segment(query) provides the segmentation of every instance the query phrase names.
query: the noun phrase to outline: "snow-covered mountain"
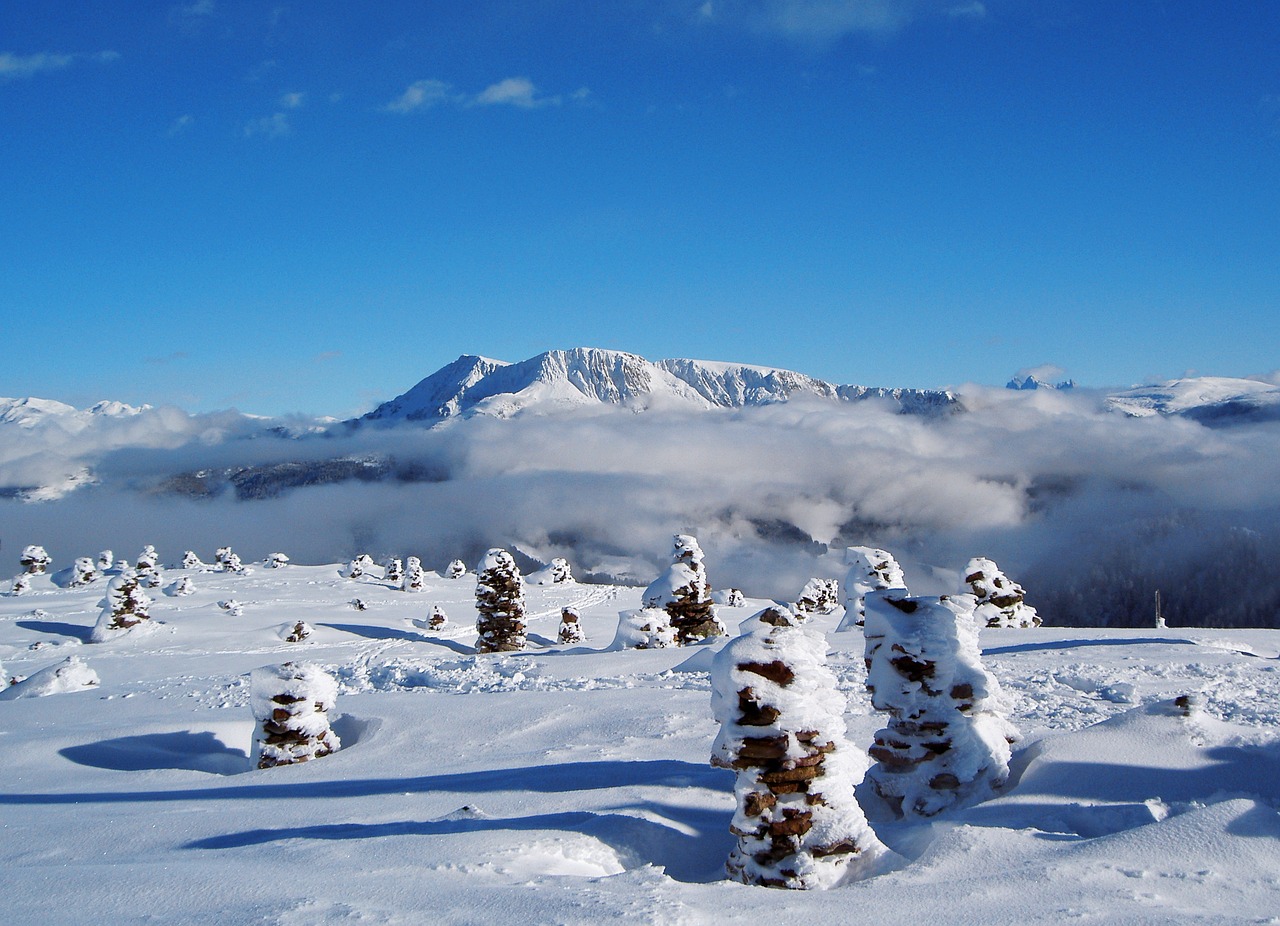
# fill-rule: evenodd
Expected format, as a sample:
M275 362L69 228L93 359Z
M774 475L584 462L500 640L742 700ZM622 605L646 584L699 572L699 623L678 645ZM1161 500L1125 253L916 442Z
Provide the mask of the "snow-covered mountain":
M1156 415L1179 415L1213 426L1280 419L1280 387L1260 380L1219 377L1198 377L1173 380L1161 384L1145 386L1113 394L1106 399L1107 407L1133 417L1148 417Z
M904 413L933 415L959 408L958 398L948 391L877 388L853 385L836 385L791 371L750 365L679 359L652 362L632 353L590 348L550 351L514 364L475 356L464 356L426 378L406 392L364 416L363 421L419 421L432 423L456 416L482 415L507 418L528 410L544 411L596 405L615 405L639 411L657 407L734 408L772 404L806 396L833 401L854 401L877 398L896 402Z
M1033 375L1022 377L1016 376L1008 381L1006 385L1006 389L1025 391L1044 389L1055 390L1067 390L1075 388L1076 384L1074 380L1067 380L1056 383L1051 383L1040 379Z
M30 429L53 423L67 431L76 432L100 417L118 418L134 416L150 408L149 404L137 407L114 401L101 401L87 409L81 410L59 401L32 397L17 398L0 398L0 423Z

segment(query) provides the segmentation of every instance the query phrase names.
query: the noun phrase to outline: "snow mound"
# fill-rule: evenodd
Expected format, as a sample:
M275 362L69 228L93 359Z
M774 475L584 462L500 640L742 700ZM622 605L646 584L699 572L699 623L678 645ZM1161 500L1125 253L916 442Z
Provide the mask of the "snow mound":
M5 689L0 692L0 700L14 700L87 690L100 685L99 675L78 657L72 656L59 663L41 670Z

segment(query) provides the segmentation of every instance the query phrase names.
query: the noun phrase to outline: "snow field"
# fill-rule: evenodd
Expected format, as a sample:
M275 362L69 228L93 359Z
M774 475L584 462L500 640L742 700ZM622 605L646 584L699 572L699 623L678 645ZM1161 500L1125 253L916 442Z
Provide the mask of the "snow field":
M724 639L696 647L610 652L620 610L639 607L641 588L573 585L527 586L528 652L475 656L474 574L450 581L428 571L421 593L392 590L373 573L355 582L339 577L338 566L292 566L245 575L166 569L166 584L188 574L197 591L183 598L155 592L150 632L88 645L106 584L64 590L38 575L24 596L0 596L0 661L11 676L32 676L75 655L101 680L85 690L0 702L0 892L11 921L21 923L594 923L606 919L652 923L811 921L837 923L1266 923L1280 911L1280 660L1280 631L985 629L980 637L986 667L1000 682L1024 739L1012 755L1010 784L997 798L923 823L895 822L865 785L858 793L876 834L902 858L897 870L829 891L780 892L726 881L733 775L708 765L717 727L711 715L708 670ZM313 662L334 677L340 692L330 717L343 748L332 756L290 767L250 771L250 670L287 661ZM850 743L863 750L885 720L866 703L861 631L834 633L840 613L813 617L806 627L828 635L828 663L850 704L844 718ZM567 648L553 642L562 606L578 608L587 641ZM316 629L310 642L285 644L276 630L300 619ZM731 634L765 602L720 611ZM438 634L413 624L443 606L451 622ZM1187 717L1170 702L1197 693L1201 708ZM233 597L244 609L234 618L215 604Z

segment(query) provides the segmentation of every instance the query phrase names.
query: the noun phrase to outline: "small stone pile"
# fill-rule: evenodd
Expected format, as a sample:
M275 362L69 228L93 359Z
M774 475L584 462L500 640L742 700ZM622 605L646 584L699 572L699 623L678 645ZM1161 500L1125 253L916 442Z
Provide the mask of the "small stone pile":
M433 605L428 621L428 629L438 631L444 629L448 624L448 618L446 612L438 605Z
M286 663L252 670L250 681L252 709L258 724L253 743L252 763L258 769L298 763L329 755L340 748L340 740L330 727L328 712L336 703L337 683L319 667L303 663Z
M149 588L158 588L162 583L162 578L158 555L154 546L146 545L136 560L135 571L141 584Z
M585 640L580 623L580 614L574 607L562 607L561 621L558 631L558 639L560 643L568 645L581 643Z
M286 567L290 562L290 558L281 552L276 552L268 554L263 563L269 568L276 569Z
M665 610L675 631L677 645L685 645L725 634L725 628L717 616L703 563L704 555L695 537L688 535L676 535L674 540L673 563L646 590L643 596L644 609L659 608Z
M93 557L80 557L75 560L69 582L69 587L83 587L97 580L98 574Z
M1041 620L1034 608L1025 604L1025 590L1019 585L1011 581L999 568L995 562L987 558L977 557L970 560L966 567L964 580L968 585L977 601L975 609L975 617L979 625L992 628L1016 628L1023 629L1040 626Z
M868 594L865 633L867 684L874 707L891 715L887 726L877 732L869 752L877 764L867 774L879 794L900 815L929 817L950 807L989 797L1007 778L1011 747L1019 735L1006 718L1000 686L981 664L977 627L973 615L974 599L969 595L912 598L899 591Z
M487 552L478 570L476 593L478 617L477 626L478 638L476 648L479 653L520 651L526 647L523 581L520 571L510 553L496 547Z
M424 586L424 571L418 556L408 556L403 583L403 589L407 592L420 592Z
M730 828L738 841L725 866L730 877L748 884L791 889L826 888L874 873L875 862L885 851L856 801L854 790L865 769L865 758L845 741L844 700L826 663L826 640L799 627L792 612L775 606L757 615L756 629L733 640L715 657L711 671L713 712L721 727L713 747L712 764L735 771L737 809Z
M459 559L455 559L450 563L446 569L445 577L449 579L459 579L465 577L468 571L464 562Z
M20 558L20 565L26 575L44 575L52 560L43 547L36 545L29 545L23 549Z
M405 574L403 562L399 557L389 557L384 563L384 580L396 587L402 586Z
M807 582L796 602L794 610L797 617L803 620L812 615L825 615L833 613L840 605L838 582L834 579L828 579L814 577Z
M152 601L140 584L136 575L130 571L126 571L109 581L107 591L107 606L103 609L90 637L90 642L101 643L127 632L150 618L149 611Z
M846 613L836 631L844 631L863 624L865 619L865 596L871 592L888 589L900 589L905 593L907 588L901 567L889 552L876 548L858 546L846 548L845 561L849 568L845 582L846 596L845 605Z
M619 622L612 649L650 649L665 648L677 645L676 634L667 611L660 608L643 608L619 612Z

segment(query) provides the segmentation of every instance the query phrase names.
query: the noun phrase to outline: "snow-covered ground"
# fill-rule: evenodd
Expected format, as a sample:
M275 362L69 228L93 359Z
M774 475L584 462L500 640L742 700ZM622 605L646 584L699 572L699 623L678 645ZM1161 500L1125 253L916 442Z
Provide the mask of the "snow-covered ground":
M374 576L345 580L336 566L257 567L248 575L166 569L164 587L188 574L197 591L181 598L153 590L152 626L104 644L87 644L107 583L69 590L36 576L29 594L0 597L0 662L8 676L30 676L75 655L101 680L89 689L20 699L20 685L0 701L0 909L12 923L593 923L608 919L652 923L1277 923L1280 909L1280 630L983 630L984 661L1011 699L1023 740L1014 751L1011 782L999 798L920 824L893 823L869 793L860 795L876 833L898 856L886 874L824 892L789 892L729 883L722 868L731 847L732 775L708 764L715 731L707 670L723 640L684 649L610 651L620 610L639 607L641 589L579 584L527 587L529 652L475 656L474 575L451 581L429 573L422 593L396 591ZM315 662L337 678L339 753L301 765L250 771L249 670L291 660ZM812 620L828 637L831 665L849 702L848 739L863 749L884 721L867 704L861 630L836 633L841 612ZM586 644L565 648L554 643L562 606L579 610ZM285 643L282 632L301 619L315 629L310 642ZM766 602L721 611L732 631ZM442 630L424 629L434 604L451 619ZM1188 717L1170 703L1184 694L1201 705ZM233 600L241 605L238 617L217 604Z

